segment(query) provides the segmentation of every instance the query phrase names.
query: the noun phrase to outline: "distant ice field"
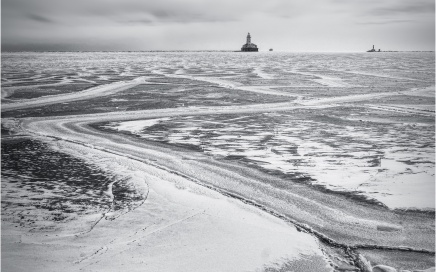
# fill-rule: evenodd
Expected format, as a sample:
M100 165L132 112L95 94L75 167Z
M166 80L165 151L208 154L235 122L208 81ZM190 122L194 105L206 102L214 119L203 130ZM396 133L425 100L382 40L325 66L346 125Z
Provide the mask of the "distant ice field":
M379 201L391 208L434 209L434 66L434 52L394 53L273 53L243 54L232 52L134 52L130 53L6 53L2 58L2 103L28 103L45 101L46 105L36 106L31 110L18 109L3 115L34 116L61 115L168 108L245 105L265 103L265 112L245 115L217 115L150 119L107 123L104 127L137 135L144 139L192 148L219 159L230 159L272 173L284 174L291 181L319 185L333 191L349 192ZM98 90L80 98L87 88L136 79L134 84L108 94ZM302 109L268 114L268 103L289 102ZM63 102L59 99L71 94L80 96L77 101Z

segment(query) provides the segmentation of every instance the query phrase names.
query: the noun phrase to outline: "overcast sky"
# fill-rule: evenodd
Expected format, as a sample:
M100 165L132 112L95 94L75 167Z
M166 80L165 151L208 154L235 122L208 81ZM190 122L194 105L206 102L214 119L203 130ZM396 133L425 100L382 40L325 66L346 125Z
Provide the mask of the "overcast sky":
M62 51L93 50L238 50L245 42L247 32L251 33L253 42L263 51L273 48L277 51L309 51L334 52L363 51L371 48L373 44L383 50L435 50L435 0L213 0L32 0L2 0L1 13L2 51L19 50L58 50Z

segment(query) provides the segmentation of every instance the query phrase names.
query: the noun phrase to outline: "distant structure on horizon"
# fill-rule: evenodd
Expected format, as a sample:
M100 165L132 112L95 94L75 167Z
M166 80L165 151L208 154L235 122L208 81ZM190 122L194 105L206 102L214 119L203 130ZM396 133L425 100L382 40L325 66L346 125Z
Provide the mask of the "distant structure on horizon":
M374 44L372 49L367 51L368 52L381 52L381 49L378 49L378 51L375 50L374 46Z
M256 44L251 43L251 36L249 32L247 36L246 44L243 45L241 49L242 52L258 52L258 49Z
M270 47L269 51L273 51L272 47L271 49Z

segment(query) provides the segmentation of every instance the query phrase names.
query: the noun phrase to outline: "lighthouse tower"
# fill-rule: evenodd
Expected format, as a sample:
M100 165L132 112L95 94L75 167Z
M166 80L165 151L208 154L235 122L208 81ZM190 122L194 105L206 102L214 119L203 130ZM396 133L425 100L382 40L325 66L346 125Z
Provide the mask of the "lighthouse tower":
M368 52L376 52L375 47L373 44L373 48L367 51Z
M241 51L246 52L257 52L258 50L257 45L252 43L251 42L251 36L249 32L246 39L246 44L243 45L241 49Z

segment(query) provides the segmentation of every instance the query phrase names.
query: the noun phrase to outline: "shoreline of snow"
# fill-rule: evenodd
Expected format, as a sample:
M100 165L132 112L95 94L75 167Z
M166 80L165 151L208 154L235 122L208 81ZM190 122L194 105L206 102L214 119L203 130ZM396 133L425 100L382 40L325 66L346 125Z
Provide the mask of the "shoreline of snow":
M316 271L332 271L315 237L299 231L293 226L271 215L237 200L229 198L177 175L131 159L127 157L64 141L56 141L56 146L61 151L80 158L105 169L145 181L149 190L148 197L142 205L112 220L102 219L88 232L65 235L69 231L55 231L48 233L35 231L29 232L15 228L9 223L2 223L2 236L12 238L2 242L3 252L2 267L11 269L18 264L21 269L36 271L76 271L80 269L87 271L123 270L128 271L143 271L144 265L153 271L236 271L256 270L268 266L292 265L293 260L305 261L307 267L315 263ZM84 222L79 221L73 222L75 228ZM19 241L11 237L19 237ZM167 256L172 256L170 261Z

